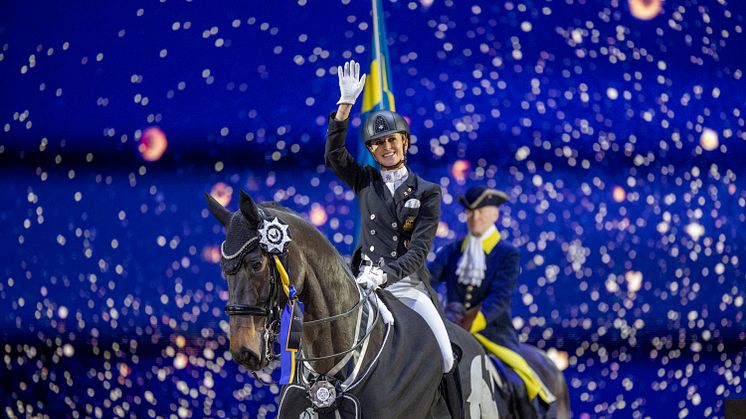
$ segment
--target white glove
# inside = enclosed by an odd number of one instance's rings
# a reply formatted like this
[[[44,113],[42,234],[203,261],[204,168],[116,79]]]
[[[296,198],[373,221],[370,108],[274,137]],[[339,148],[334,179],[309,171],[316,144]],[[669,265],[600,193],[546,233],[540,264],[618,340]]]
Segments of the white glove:
[[[364,73],[360,78],[360,64],[355,62],[354,59],[344,64],[344,69],[342,66],[338,66],[337,71],[339,82],[341,96],[337,104],[341,104],[344,103],[353,105],[364,88],[366,76]]]
[[[380,286],[386,283],[387,276],[380,268],[374,267],[366,267],[359,275],[357,278],[357,283],[367,290],[375,290]]]

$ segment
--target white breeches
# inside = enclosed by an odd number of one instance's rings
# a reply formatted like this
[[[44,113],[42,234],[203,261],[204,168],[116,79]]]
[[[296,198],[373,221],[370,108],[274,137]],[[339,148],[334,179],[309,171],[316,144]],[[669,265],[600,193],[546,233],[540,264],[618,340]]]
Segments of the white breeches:
[[[450,341],[445,325],[438,311],[426,293],[409,284],[408,277],[403,279],[385,288],[407,306],[415,311],[425,320],[432,331],[437,341],[442,356],[444,373],[448,372],[452,369],[454,358]]]

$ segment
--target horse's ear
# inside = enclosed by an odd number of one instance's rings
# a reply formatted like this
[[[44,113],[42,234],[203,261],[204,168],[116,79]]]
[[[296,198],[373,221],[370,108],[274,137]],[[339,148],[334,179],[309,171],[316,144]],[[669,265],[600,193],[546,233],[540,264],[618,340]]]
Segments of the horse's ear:
[[[208,207],[213,216],[225,227],[227,227],[233,214],[224,207],[208,193],[204,193],[208,204]]]
[[[255,203],[251,197],[247,193],[240,189],[240,202],[239,206],[241,212],[249,223],[249,225],[254,226],[258,225],[260,223],[261,219],[258,209]]]

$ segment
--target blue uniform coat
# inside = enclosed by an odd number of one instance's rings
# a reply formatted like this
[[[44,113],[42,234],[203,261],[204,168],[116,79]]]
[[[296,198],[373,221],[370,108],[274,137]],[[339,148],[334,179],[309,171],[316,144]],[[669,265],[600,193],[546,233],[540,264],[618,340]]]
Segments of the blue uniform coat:
[[[463,239],[442,247],[437,251],[435,260],[428,264],[431,275],[431,282],[434,287],[444,280],[446,284],[447,302],[456,301],[462,303],[467,310],[481,304],[480,310],[486,321],[486,328],[479,333],[491,341],[519,353],[519,340],[512,323],[511,306],[511,298],[520,269],[520,253],[515,247],[503,241],[498,241],[486,254],[485,258],[486,268],[485,277],[479,287],[467,286],[458,282],[456,271],[462,252]]]

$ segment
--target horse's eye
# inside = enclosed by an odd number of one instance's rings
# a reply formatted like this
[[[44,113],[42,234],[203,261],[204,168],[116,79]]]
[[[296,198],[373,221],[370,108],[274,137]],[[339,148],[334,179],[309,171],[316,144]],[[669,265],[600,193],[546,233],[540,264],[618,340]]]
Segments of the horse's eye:
[[[253,271],[257,272],[258,271],[261,269],[262,265],[261,261],[255,261],[254,263],[253,261],[252,267]]]

